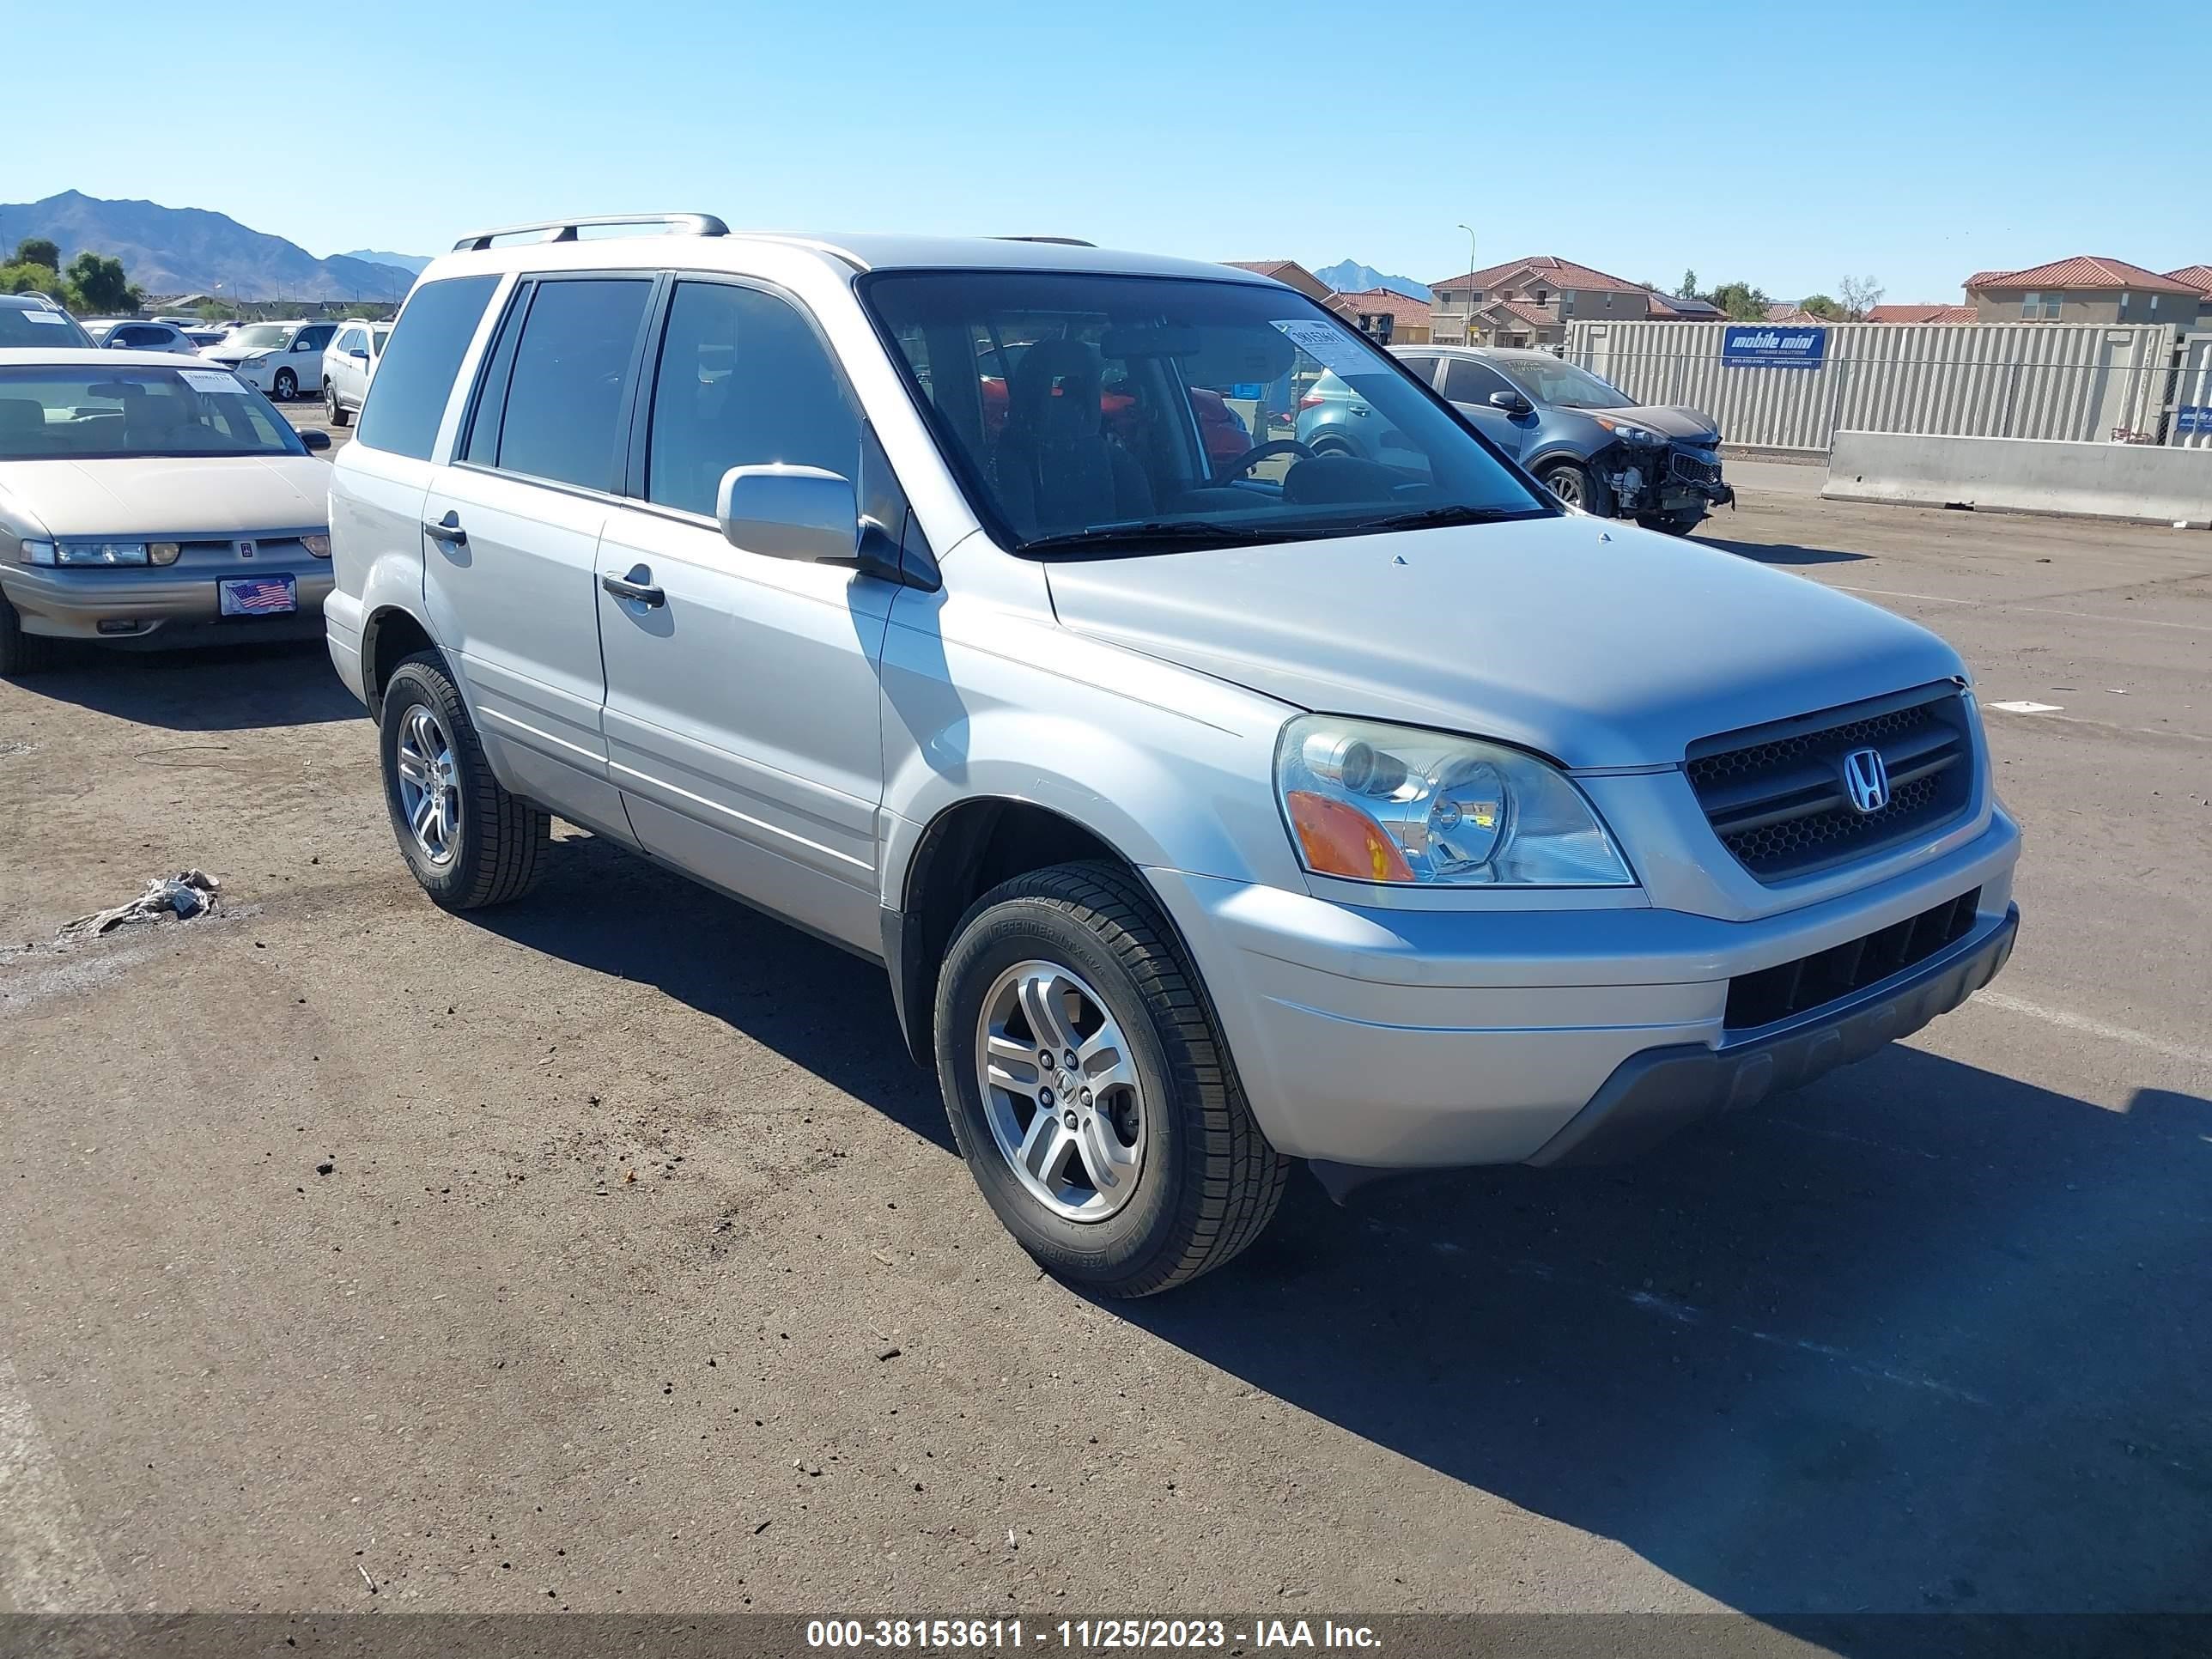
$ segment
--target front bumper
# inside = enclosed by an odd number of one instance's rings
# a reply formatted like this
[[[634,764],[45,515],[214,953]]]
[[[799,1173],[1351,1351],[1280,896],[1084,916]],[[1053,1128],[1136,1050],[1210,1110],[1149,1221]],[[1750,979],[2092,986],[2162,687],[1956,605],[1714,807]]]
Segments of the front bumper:
[[[1146,872],[1197,962],[1255,1115],[1279,1152],[1370,1170],[1449,1167],[1611,1154],[1700,1116],[1797,1085],[1951,1008],[2002,967],[2012,936],[2011,880],[2020,841],[2011,818],[1994,808],[1979,834],[1903,874],[1776,915],[1735,921],[1639,904],[1546,908],[1364,908],[1264,886],[1154,870]],[[1978,889],[1971,924],[1960,939],[1900,972],[1775,1030],[1731,1031],[1726,1019],[1731,980],[1844,946]]]
[[[181,629],[206,626],[211,637],[231,635],[262,637],[297,629],[319,634],[321,608],[333,585],[330,563],[318,559],[305,565],[290,560],[217,570],[202,566],[75,569],[15,564],[0,566],[0,591],[20,613],[26,633],[43,635],[125,642]],[[220,611],[217,579],[292,575],[297,602],[297,611],[267,617],[223,617]]]

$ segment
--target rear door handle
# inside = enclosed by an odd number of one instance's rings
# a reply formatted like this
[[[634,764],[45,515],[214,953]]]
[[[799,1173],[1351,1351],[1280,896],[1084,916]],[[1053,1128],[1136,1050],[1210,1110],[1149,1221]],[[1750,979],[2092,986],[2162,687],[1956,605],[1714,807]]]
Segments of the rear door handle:
[[[602,587],[611,594],[653,609],[665,605],[665,596],[662,588],[653,584],[649,568],[642,564],[633,566],[626,576],[618,576],[611,573],[602,574]]]
[[[457,514],[450,509],[439,522],[433,523],[425,521],[423,530],[434,540],[457,547],[467,545],[467,535],[460,527]]]

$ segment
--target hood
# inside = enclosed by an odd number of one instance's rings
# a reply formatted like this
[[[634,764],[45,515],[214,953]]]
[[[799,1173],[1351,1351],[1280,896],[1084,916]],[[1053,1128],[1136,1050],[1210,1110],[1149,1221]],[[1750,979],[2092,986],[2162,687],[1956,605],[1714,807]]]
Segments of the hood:
[[[265,352],[279,350],[280,347],[257,347],[252,348],[236,347],[220,343],[199,349],[198,353],[200,356],[222,363],[236,363]]]
[[[184,537],[323,527],[328,522],[329,465],[313,457],[270,456],[203,459],[10,461],[0,466],[0,486],[54,537]]]
[[[1624,409],[1577,412],[1595,415],[1600,413],[1645,426],[1670,438],[1706,444],[1718,442],[1717,423],[1711,416],[1696,409],[1681,405],[1637,406]]]
[[[1048,565],[1051,598],[1063,625],[1259,691],[1303,708],[1396,720],[1506,740],[1580,769],[1678,763],[1694,739],[1964,674],[1959,657],[1943,641],[1905,619],[1809,580],[1716,549],[1578,514],[1556,519]]]

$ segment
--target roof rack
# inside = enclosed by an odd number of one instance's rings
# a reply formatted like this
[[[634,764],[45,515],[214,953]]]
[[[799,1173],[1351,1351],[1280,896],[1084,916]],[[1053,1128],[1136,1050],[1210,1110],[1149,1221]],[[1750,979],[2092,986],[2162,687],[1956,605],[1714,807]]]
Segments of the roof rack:
[[[997,240],[1084,247],[1096,247],[1096,244],[1085,240],[1067,236],[1048,234],[1016,234],[998,236],[991,239]]]
[[[550,232],[542,239],[550,242],[574,242],[582,228],[646,226],[668,226],[671,233],[705,237],[718,237],[730,234],[728,226],[718,216],[695,211],[587,216],[513,225],[468,234],[454,242],[453,251],[484,251],[501,239]]]

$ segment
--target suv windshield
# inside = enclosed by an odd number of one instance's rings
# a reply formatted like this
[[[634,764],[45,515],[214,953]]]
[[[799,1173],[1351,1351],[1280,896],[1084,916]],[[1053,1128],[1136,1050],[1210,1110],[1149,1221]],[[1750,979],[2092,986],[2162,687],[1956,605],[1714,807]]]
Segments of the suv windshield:
[[[94,365],[0,368],[0,461],[49,459],[83,459],[143,457],[205,457],[241,455],[304,455],[306,447],[264,398],[222,368],[184,367],[177,369]]]
[[[862,279],[861,290],[977,510],[1005,544],[1022,550],[1133,551],[1360,533],[1412,526],[1548,515],[1555,510],[1387,355],[1304,296],[1278,286],[1160,276],[996,271],[884,272]],[[1299,400],[1328,373],[1352,384],[1388,432],[1382,461],[1313,453],[1293,435]]]
[[[1635,399],[1583,368],[1547,356],[1514,358],[1498,356],[1489,360],[1512,380],[1538,404],[1573,409],[1613,409],[1635,406]]]
[[[224,345],[256,349],[272,349],[283,346],[288,343],[294,331],[292,325],[257,325],[241,328],[231,333],[224,342]]]

